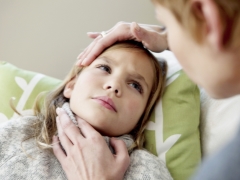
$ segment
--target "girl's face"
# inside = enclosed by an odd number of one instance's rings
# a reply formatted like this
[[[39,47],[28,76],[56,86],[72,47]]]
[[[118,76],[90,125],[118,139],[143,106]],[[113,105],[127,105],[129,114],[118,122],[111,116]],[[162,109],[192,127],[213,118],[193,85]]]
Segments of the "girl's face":
[[[79,76],[74,79],[67,84],[64,91],[64,96],[70,99],[70,106],[73,112],[79,117],[85,120],[101,133],[104,135],[113,136],[118,136],[130,132],[136,125],[145,109],[153,84],[154,74],[153,64],[147,55],[142,52],[130,49],[120,48],[118,49],[110,49],[101,54],[91,65],[86,67],[80,72]]]

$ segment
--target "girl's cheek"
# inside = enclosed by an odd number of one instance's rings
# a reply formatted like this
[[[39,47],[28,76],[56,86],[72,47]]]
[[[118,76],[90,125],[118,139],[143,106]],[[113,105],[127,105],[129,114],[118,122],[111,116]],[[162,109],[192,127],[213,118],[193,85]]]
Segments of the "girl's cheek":
[[[129,110],[129,112],[136,112],[142,109],[142,107],[141,107],[143,103],[142,101],[137,101],[133,99],[135,98],[131,98],[134,100],[130,101],[129,102],[127,106]]]

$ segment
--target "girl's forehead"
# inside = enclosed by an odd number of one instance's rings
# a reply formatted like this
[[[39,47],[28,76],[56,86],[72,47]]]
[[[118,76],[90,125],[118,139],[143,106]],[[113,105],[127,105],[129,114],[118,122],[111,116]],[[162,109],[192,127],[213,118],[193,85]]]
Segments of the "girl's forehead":
[[[138,66],[142,64],[148,64],[151,60],[151,59],[144,51],[134,48],[118,48],[114,49],[110,49],[102,53],[96,60],[98,59],[102,59],[110,63],[110,62],[114,63],[115,62],[119,64],[124,64],[126,63],[135,65],[133,66]]]

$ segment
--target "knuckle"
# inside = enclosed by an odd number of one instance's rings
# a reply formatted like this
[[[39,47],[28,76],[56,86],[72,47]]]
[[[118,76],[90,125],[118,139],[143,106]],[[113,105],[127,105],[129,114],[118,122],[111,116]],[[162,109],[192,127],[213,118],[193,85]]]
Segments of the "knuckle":
[[[63,137],[65,134],[62,130],[58,130],[58,134],[59,138]]]
[[[57,158],[61,153],[61,149],[55,146],[53,148],[53,152]]]
[[[70,158],[68,156],[67,159],[66,159],[68,163],[61,163],[62,168],[67,172],[68,170],[69,172],[69,164],[68,164],[70,160]]]
[[[98,53],[94,51],[94,52],[91,53],[91,55],[94,59],[98,57],[99,55],[99,53]],[[104,45],[103,48],[104,50]],[[85,123],[84,125],[86,125]]]
[[[122,25],[124,22],[125,21],[120,21],[116,23],[116,26]]]
[[[75,155],[73,154],[77,155],[78,153],[76,152],[81,152],[84,148],[85,146],[86,148],[86,143],[83,141],[79,141],[79,140],[75,142],[73,148],[71,148],[72,150],[72,154]]]
[[[119,145],[126,147],[126,145],[123,140],[117,138],[115,139]]]
[[[99,42],[99,40],[103,39],[101,38],[103,37],[99,36],[97,37],[93,40],[92,44],[96,44],[94,43]]]
[[[93,132],[91,136],[90,137],[90,138],[93,143],[97,143],[101,141],[102,139],[102,138],[97,132]]]
[[[76,149],[79,151],[82,151],[83,147],[84,146],[80,144],[82,143],[78,142],[74,145],[76,145]],[[76,151],[74,150],[75,151],[71,153],[73,153]]]
[[[130,24],[124,21],[121,21],[117,23],[116,26],[116,27],[121,28],[125,28],[126,26],[130,26],[128,25]]]
[[[103,50],[107,48],[109,46],[103,43],[101,44],[99,44],[98,48],[101,48]],[[95,53],[95,55],[96,55],[96,54]]]
[[[56,156],[58,153],[58,148],[55,146],[57,145],[53,146],[53,152]]]
[[[70,124],[68,123],[64,124],[62,124],[62,129],[65,130],[69,128],[70,126]]]
[[[87,123],[83,120],[79,118],[77,119],[78,121],[78,125],[79,127],[83,127],[83,129],[86,125],[87,127]]]
[[[60,117],[61,121],[62,128],[68,128],[72,125],[71,121],[70,121],[68,116],[65,114],[64,114]]]

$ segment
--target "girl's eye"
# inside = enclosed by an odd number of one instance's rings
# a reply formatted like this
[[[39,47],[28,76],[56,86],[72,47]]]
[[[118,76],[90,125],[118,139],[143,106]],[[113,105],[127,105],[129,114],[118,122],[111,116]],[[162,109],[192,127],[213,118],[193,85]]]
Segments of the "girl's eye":
[[[133,82],[129,84],[134,88],[141,94],[143,93],[143,89],[141,85],[137,82]]]
[[[108,65],[102,64],[97,67],[98,68],[109,73],[110,74],[111,73],[111,69]]]

